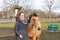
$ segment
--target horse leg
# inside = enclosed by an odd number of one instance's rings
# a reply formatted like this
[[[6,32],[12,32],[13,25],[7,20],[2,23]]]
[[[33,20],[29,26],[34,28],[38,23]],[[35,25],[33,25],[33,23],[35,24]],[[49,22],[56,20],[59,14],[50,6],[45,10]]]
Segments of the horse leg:
[[[40,36],[39,36],[35,39],[40,40]]]
[[[41,32],[40,30],[40,34],[37,36],[37,40],[40,40]]]
[[[32,40],[36,40],[36,36],[35,38],[34,36]]]

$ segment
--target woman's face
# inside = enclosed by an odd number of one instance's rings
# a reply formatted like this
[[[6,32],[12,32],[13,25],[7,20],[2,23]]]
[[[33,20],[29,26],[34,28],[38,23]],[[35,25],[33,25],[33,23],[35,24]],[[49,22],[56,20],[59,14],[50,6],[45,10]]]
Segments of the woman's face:
[[[21,13],[20,16],[21,19],[24,19],[25,15],[24,13]]]

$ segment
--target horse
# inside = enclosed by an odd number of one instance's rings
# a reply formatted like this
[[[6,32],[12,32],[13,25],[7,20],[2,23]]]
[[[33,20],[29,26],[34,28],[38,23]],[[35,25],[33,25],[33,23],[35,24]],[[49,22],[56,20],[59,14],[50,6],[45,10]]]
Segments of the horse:
[[[29,40],[31,39],[32,40],[40,40],[41,30],[41,23],[37,14],[33,13],[35,14],[30,15],[28,23],[28,28],[27,26],[28,32],[28,36]]]

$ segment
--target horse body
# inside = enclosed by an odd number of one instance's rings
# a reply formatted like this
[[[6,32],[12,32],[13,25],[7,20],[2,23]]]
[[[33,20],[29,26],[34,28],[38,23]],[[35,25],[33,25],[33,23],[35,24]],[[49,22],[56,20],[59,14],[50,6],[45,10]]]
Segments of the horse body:
[[[32,39],[33,40],[40,40],[41,30],[41,24],[39,20],[39,17],[37,16],[32,16],[30,22],[28,24],[28,37]]]

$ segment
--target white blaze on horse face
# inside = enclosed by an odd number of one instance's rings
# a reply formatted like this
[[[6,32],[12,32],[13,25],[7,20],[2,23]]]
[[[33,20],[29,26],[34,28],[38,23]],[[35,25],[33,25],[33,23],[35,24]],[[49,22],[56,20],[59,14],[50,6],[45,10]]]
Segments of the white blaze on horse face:
[[[15,17],[17,15],[18,11],[18,9],[15,9]]]

